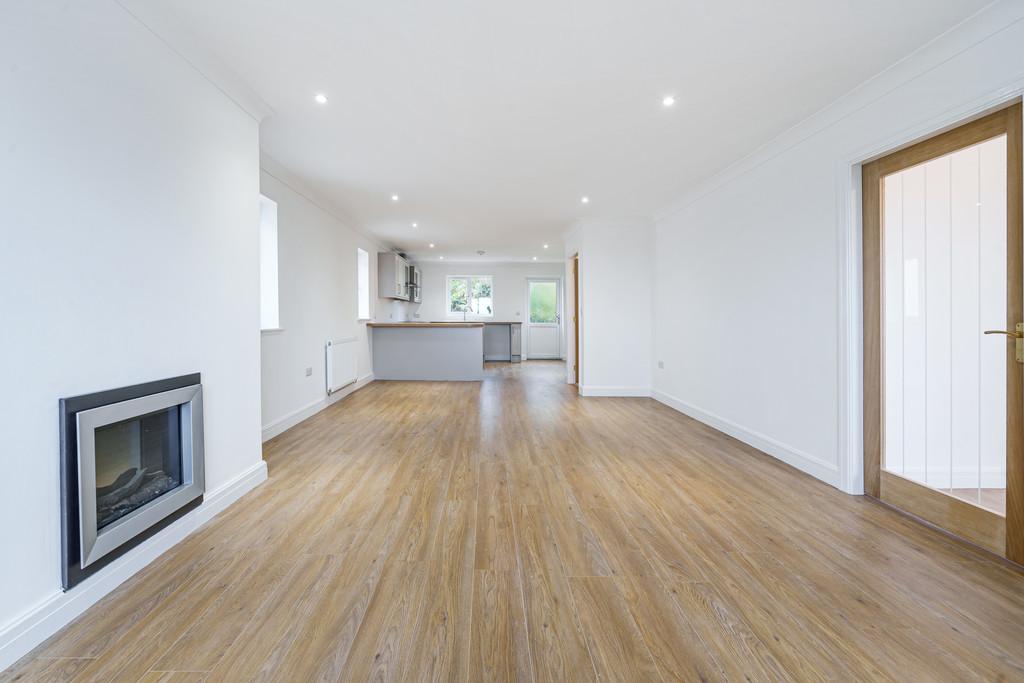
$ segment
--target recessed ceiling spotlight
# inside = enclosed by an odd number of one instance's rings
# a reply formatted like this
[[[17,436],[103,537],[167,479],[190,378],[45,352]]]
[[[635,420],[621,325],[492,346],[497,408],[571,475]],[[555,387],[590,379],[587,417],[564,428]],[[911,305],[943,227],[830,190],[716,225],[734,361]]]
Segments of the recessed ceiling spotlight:
[[[439,260],[444,260],[444,256],[442,255],[443,256],[439,256]]]
[[[326,104],[329,101],[326,95],[322,93],[317,93],[314,97],[315,102],[322,105]]]
[[[417,222],[413,222],[412,225],[413,228],[417,228],[418,227],[418,223]]]
[[[586,204],[590,203],[588,202],[590,201],[588,196],[583,196],[581,199],[581,203]]]
[[[662,103],[665,108],[674,106],[675,102],[675,97],[672,95],[667,95],[663,97]]]
[[[544,244],[543,247],[544,249],[548,249],[549,247],[549,245],[548,244]]]
[[[537,261],[538,259],[538,257],[537,256],[533,256],[532,259],[533,261]]]
[[[399,201],[399,197],[397,194],[393,194],[392,196],[391,194],[391,201],[395,202]]]
[[[429,248],[433,249],[435,246],[435,244],[434,243],[430,243],[429,246]]]

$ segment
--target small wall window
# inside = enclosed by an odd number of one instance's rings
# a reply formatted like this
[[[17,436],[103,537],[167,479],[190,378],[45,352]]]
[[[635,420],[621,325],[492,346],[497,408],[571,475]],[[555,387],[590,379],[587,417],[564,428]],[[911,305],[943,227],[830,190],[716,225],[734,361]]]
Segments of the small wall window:
[[[274,330],[280,328],[279,311],[278,255],[278,210],[277,203],[261,194],[259,202],[260,212],[259,234],[260,246],[260,330]]]
[[[369,258],[368,252],[360,248],[357,248],[357,284],[358,306],[358,317],[361,321],[370,319],[370,287]]]
[[[448,276],[446,280],[446,287],[448,307],[447,311],[449,316],[468,315],[483,317],[493,317],[493,285],[491,276]]]

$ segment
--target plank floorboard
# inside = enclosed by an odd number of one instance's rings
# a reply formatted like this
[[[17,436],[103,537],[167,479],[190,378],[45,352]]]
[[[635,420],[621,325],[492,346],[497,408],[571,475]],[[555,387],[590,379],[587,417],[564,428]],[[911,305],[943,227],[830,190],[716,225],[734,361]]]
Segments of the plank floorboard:
[[[227,681],[837,681],[1024,681],[1024,572],[868,499],[847,496],[748,446],[647,398],[581,398],[566,383],[563,363],[536,361],[518,365],[488,364],[482,383],[374,382],[263,445],[271,479],[174,547],[0,676],[0,681],[188,683]]]

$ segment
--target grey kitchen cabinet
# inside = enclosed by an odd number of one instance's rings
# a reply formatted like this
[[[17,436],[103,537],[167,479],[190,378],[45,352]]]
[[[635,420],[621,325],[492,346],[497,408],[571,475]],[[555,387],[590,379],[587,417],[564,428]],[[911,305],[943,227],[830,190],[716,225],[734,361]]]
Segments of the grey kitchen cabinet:
[[[408,273],[409,300],[414,303],[421,303],[422,299],[421,294],[422,294],[421,273],[419,267],[410,264],[407,269]]]
[[[506,361],[516,363],[521,362],[522,358],[521,346],[522,324],[518,322],[489,321],[485,324],[484,339],[484,361]]]
[[[378,252],[378,292],[380,297],[408,301],[410,297],[409,276],[409,263],[402,255],[394,252]]]

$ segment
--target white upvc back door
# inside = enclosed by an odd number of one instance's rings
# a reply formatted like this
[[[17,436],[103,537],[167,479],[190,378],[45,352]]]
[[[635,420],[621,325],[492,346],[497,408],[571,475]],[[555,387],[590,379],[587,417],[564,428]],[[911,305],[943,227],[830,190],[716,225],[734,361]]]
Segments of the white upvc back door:
[[[554,359],[561,358],[561,281],[556,278],[538,279],[528,279],[527,296],[526,353],[527,359]]]

